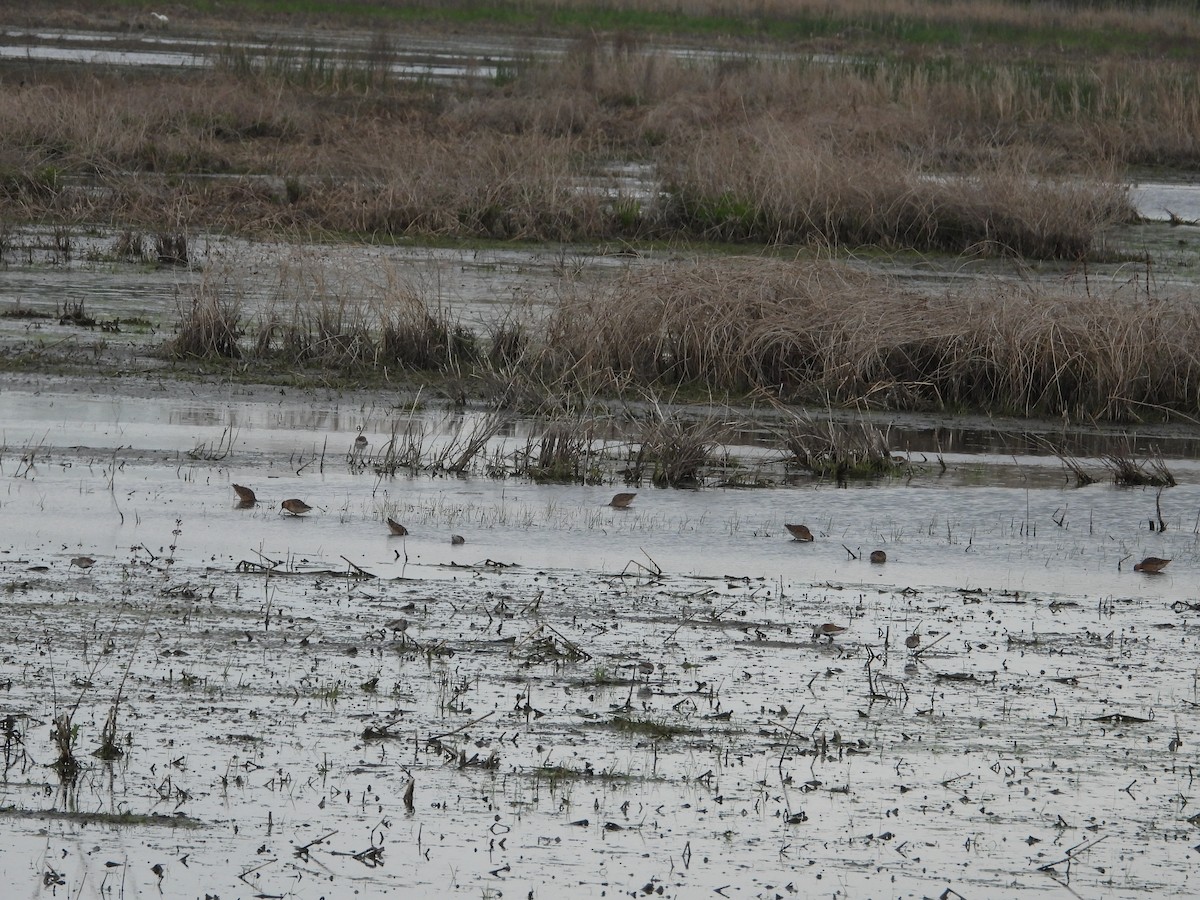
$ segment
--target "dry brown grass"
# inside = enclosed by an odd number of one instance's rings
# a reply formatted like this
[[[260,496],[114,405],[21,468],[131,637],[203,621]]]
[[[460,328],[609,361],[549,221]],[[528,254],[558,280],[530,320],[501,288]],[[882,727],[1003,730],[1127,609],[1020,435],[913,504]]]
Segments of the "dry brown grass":
[[[163,347],[167,356],[198,359],[240,359],[244,353],[239,341],[242,333],[239,325],[242,315],[243,299],[240,286],[229,279],[228,274],[214,271],[197,281],[192,289],[190,298],[180,312],[180,323],[175,336]]]
[[[721,241],[794,244],[815,241],[838,245],[925,249],[958,252],[982,250],[1038,258],[1079,258],[1097,248],[1097,237],[1105,227],[1132,215],[1126,188],[1105,172],[1100,177],[1063,179],[1038,165],[1033,154],[1017,153],[959,176],[932,177],[915,162],[885,151],[863,154],[839,150],[834,142],[814,140],[807,124],[766,122],[750,125],[741,133],[725,131],[705,136],[690,146],[668,176],[672,198],[670,205],[677,229]]]
[[[408,369],[452,376],[458,396],[487,394],[496,408],[547,412],[559,421],[590,419],[599,398],[684,388],[685,396],[759,395],[832,407],[962,410],[1116,420],[1155,419],[1176,411],[1195,416],[1200,406],[1200,310],[1190,299],[1146,292],[1140,277],[1102,291],[1086,284],[1051,287],[998,281],[972,286],[969,294],[909,288],[850,263],[826,259],[790,261],[756,258],[715,258],[695,262],[644,264],[613,280],[568,283],[546,320],[521,324],[518,355],[481,351],[482,340],[425,297],[435,289],[407,281],[386,264],[375,271],[348,270],[305,257],[281,266],[275,302],[250,315],[249,336],[242,340],[243,290],[234,279],[207,271],[194,288],[169,352],[177,356],[241,359],[243,365],[285,363],[383,378]],[[557,436],[532,455],[559,458]],[[662,433],[663,457],[670,455],[671,434]],[[870,453],[887,457],[882,444]]]
[[[806,414],[792,416],[783,436],[783,443],[790,456],[789,463],[820,477],[833,477],[840,486],[845,486],[850,480],[897,474],[906,468],[904,457],[893,457],[887,431],[864,419],[848,422],[837,421],[832,418],[818,419]]]
[[[1000,283],[967,295],[928,295],[905,290],[891,280],[831,261],[789,263],[759,258],[669,265],[633,272],[615,284],[578,290],[565,296],[547,326],[546,350],[552,368],[589,381],[631,379],[644,385],[694,384],[714,392],[764,390],[773,395],[827,405],[901,409],[980,409],[1029,415],[1066,415],[1076,418],[1136,419],[1171,409],[1195,412],[1200,400],[1200,312],[1191,302],[1145,298],[1132,287],[1093,297],[1083,288],[1052,291]]]
[[[324,261],[313,255],[299,254],[280,263],[272,301],[261,310],[254,324],[255,338],[253,356],[260,360],[319,366],[342,370],[371,369],[383,371],[425,370],[448,371],[476,362],[476,335],[453,322],[448,313],[437,304],[426,304],[419,284],[407,281],[395,267],[384,265],[366,271]]]
[[[1132,213],[1116,181],[1123,165],[1200,163],[1200,108],[1192,100],[1200,86],[1194,69],[1181,64],[1110,61],[1098,66],[1045,71],[1006,65],[820,64],[804,61],[690,62],[644,52],[634,45],[585,41],[558,63],[530,65],[514,84],[422,89],[397,83],[367,92],[316,89],[272,76],[216,72],[133,77],[60,75],[0,95],[0,185],[17,219],[100,222],[162,232],[211,227],[246,231],[347,232],[383,239],[413,235],[551,241],[688,237],[760,242],[795,241],[948,250],[982,247],[1033,256],[1073,257],[1095,250],[1102,227]],[[604,194],[580,188],[616,161],[642,162],[650,174],[645,193]]]

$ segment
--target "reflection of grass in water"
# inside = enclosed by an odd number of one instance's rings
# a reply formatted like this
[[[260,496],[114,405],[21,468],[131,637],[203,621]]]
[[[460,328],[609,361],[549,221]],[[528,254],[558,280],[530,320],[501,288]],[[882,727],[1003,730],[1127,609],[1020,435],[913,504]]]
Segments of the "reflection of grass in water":
[[[681,725],[673,724],[660,720],[645,718],[622,717],[618,716],[613,719],[611,724],[619,732],[656,739],[669,739],[676,736],[699,733],[696,729]]]
[[[200,828],[203,822],[186,815],[139,814],[128,812],[112,813],[52,810],[40,809],[33,810],[14,807],[0,807],[0,816],[20,818],[65,820],[82,824],[99,824],[113,826],[166,826],[172,828]]]

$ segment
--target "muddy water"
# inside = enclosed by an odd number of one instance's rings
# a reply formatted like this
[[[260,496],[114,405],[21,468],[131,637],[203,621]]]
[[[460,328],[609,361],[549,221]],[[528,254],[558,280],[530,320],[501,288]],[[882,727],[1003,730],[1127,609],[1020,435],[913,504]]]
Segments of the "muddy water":
[[[603,505],[620,486],[549,486],[483,477],[381,479],[347,461],[360,428],[374,453],[396,413],[385,401],[210,388],[116,397],[79,383],[5,384],[0,537],[2,710],[12,716],[3,794],[1,877],[34,893],[39,882],[73,896],[94,893],[331,896],[433,893],[606,896],[662,887],[662,895],[939,896],[1131,896],[1193,894],[1191,803],[1197,720],[1195,579],[1200,492],[1194,463],[1168,460],[1182,484],[1161,495],[1167,532],[1148,531],[1155,493],[1100,484],[1070,490],[1055,459],[956,452],[906,479],[841,490],[813,482],[765,489],[662,491],[641,487],[629,511]],[[50,720],[73,707],[82,774],[68,788],[51,769]],[[89,756],[116,696],[120,759],[108,765]],[[1173,558],[1161,576],[1133,574],[1130,563],[1148,554]],[[279,514],[278,502],[294,495],[317,507],[303,519]],[[791,541],[782,524],[802,520],[817,534],[811,545]],[[230,483],[251,484],[263,502],[238,509]],[[729,449],[767,471],[774,464],[758,445]],[[449,440],[454,427],[430,411],[429,441]],[[889,553],[883,566],[850,557],[878,547]],[[389,537],[382,516],[403,520],[411,535]],[[497,443],[519,446],[524,426],[517,422]],[[824,622],[848,629],[830,640],[812,634]]]

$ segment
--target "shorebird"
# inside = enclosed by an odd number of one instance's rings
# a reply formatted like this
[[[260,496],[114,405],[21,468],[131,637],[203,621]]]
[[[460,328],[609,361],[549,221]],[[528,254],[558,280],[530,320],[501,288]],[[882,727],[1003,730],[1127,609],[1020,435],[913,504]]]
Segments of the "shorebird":
[[[814,537],[808,526],[801,524],[789,524],[785,523],[785,527],[793,537],[795,541],[804,542],[814,542]]]
[[[872,564],[884,564],[887,560],[887,555],[885,551],[881,550],[875,550],[871,552],[869,559]]]
[[[920,635],[918,633],[914,633],[905,638],[905,646],[910,650],[915,650],[920,645],[921,639]]]
[[[313,507],[301,500],[293,498],[284,500],[281,504],[281,509],[295,516],[300,516],[310,511]]]
[[[360,450],[365,449],[368,443],[368,440],[365,435],[359,434],[356,438],[354,444],[355,444],[355,448]]]
[[[392,631],[394,640],[398,639],[401,645],[406,647],[410,644],[420,650],[420,644],[413,638],[408,635],[410,623],[407,619],[401,617],[391,620],[384,625],[384,629]]]
[[[71,559],[69,566],[70,567],[76,566],[86,571],[92,567],[96,561],[95,559],[87,556],[78,556]]]
[[[408,529],[403,525],[390,517],[386,517],[386,523],[389,527],[390,533],[394,536],[404,536],[409,534]]]
[[[256,502],[256,496],[254,492],[251,488],[234,483],[232,486],[242,506],[253,506]]]
[[[460,545],[465,544],[465,539],[462,535],[453,534],[450,541],[452,545]]]
[[[825,623],[814,627],[813,632],[813,638],[818,639],[821,637],[828,637],[831,644],[835,637],[845,632],[848,628],[831,623]]]
[[[1147,557],[1133,566],[1134,571],[1143,572],[1150,574],[1155,574],[1160,572],[1172,560],[1155,557]]]
[[[615,494],[608,505],[613,508],[618,509],[627,509],[637,495],[636,492],[621,492]]]

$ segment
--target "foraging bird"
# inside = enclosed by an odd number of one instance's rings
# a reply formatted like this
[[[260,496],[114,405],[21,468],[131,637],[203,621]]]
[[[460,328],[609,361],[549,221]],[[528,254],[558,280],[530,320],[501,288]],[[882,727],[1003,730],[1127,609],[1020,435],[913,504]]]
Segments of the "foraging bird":
[[[90,569],[95,564],[96,560],[87,556],[79,556],[73,558],[70,562],[69,567],[77,566],[84,570]]]
[[[404,536],[409,534],[408,529],[403,525],[390,517],[386,517],[386,522],[392,535],[395,536]]]
[[[393,634],[393,639],[398,639],[404,647],[411,643],[418,646],[416,641],[409,637],[407,633],[410,624],[408,620],[404,618],[398,618],[387,622],[384,626],[385,630],[390,630]]]
[[[886,551],[881,550],[875,550],[871,552],[869,559],[872,564],[881,564],[886,563],[887,559]]]
[[[299,516],[309,512],[313,507],[301,500],[293,498],[284,500],[281,504],[281,508],[294,516]]]
[[[256,502],[256,495],[252,489],[235,483],[232,486],[241,504],[247,506],[253,506]]]
[[[636,492],[621,492],[614,495],[612,499],[608,505],[613,508],[618,509],[627,509],[637,495]]]
[[[846,627],[837,625],[833,623],[826,623],[814,627],[813,632],[813,638],[828,637],[831,644],[834,637],[843,633],[848,629]]]
[[[368,444],[368,440],[365,435],[359,434],[356,438],[354,444],[356,450],[364,450]]]
[[[795,541],[804,542],[814,542],[814,537],[808,526],[801,524],[789,524],[785,523],[785,527],[792,535]]]
[[[1155,557],[1147,557],[1133,566],[1134,571],[1143,572],[1150,574],[1155,574],[1160,572],[1172,560]]]
[[[915,650],[920,645],[921,639],[920,635],[918,633],[914,633],[905,638],[905,646],[910,650]]]
[[[455,534],[451,536],[451,545],[460,545],[465,544],[465,538],[460,535]]]

